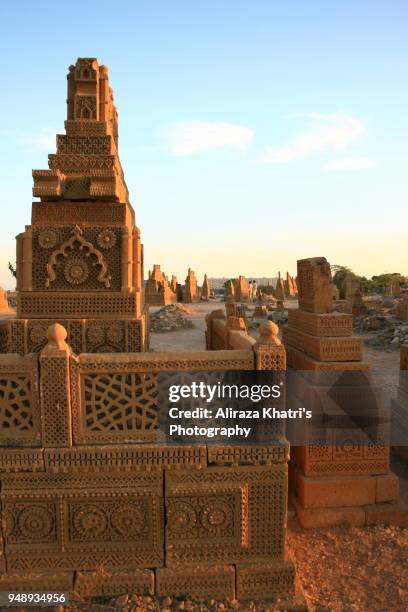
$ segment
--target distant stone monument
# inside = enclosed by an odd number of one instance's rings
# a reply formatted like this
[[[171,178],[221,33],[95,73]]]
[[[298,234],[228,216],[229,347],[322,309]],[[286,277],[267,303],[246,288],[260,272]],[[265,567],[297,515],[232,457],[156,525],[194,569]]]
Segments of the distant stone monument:
[[[227,302],[235,302],[235,285],[233,281],[231,280],[229,280],[227,284],[226,293],[226,298]]]
[[[207,276],[207,274],[205,274],[201,291],[201,298],[205,300],[209,300],[211,296],[211,290],[209,282]]]
[[[402,300],[399,301],[396,307],[396,317],[404,321],[408,321],[408,293],[404,293],[403,296]]]
[[[297,296],[297,289],[296,282],[292,276],[291,276],[288,271],[286,275],[286,279],[284,282],[284,287],[285,293],[288,297],[292,297],[292,298]]]
[[[176,294],[177,294],[177,277],[174,275],[172,275],[170,285],[171,290]]]
[[[189,268],[187,276],[185,281],[185,285],[183,289],[183,297],[182,301],[185,303],[191,303],[199,301],[199,294],[198,289],[197,282],[194,271]]]
[[[285,299],[286,295],[285,294],[285,284],[279,272],[278,275],[277,283],[275,289],[275,298],[276,298],[278,302],[282,302],[282,305]]]
[[[356,316],[366,314],[367,310],[367,307],[363,299],[363,296],[361,290],[357,290],[354,295],[353,297],[351,309],[352,310],[352,314]]]
[[[244,275],[240,275],[235,283],[235,300],[238,302],[248,302],[250,298],[249,285],[247,280]]]
[[[400,283],[398,279],[396,278],[392,278],[387,284],[385,288],[384,295],[391,297],[399,296],[401,293]]]
[[[160,265],[154,264],[153,270],[149,275],[145,290],[145,300],[147,304],[154,306],[164,306],[176,302],[176,293],[171,288],[167,278],[161,270]]]

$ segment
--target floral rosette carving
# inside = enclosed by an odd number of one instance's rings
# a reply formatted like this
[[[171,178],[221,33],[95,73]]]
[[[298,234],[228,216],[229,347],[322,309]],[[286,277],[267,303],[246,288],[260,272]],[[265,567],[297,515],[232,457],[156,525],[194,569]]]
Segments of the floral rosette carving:
[[[89,275],[89,267],[87,263],[84,259],[73,258],[66,263],[64,271],[64,275],[68,283],[72,285],[79,285],[85,282]]]
[[[28,539],[33,540],[41,540],[47,537],[52,531],[54,524],[54,518],[47,508],[40,506],[36,506],[28,506],[22,510],[18,516],[18,526],[22,535]]]
[[[93,325],[88,328],[87,333],[87,337],[90,342],[94,344],[98,344],[104,341],[104,333],[103,329],[99,326]]]
[[[30,338],[33,343],[36,344],[40,343],[46,340],[46,337],[47,327],[43,325],[35,325],[30,331]]]
[[[125,537],[132,537],[136,536],[144,529],[146,521],[143,511],[139,508],[126,503],[123,507],[118,507],[113,514],[111,518],[111,524],[115,532],[119,535]]]
[[[98,234],[97,238],[97,242],[99,246],[103,249],[108,250],[114,247],[116,243],[117,239],[114,231],[109,229],[105,229]]]
[[[120,343],[123,339],[124,335],[122,328],[118,325],[111,325],[107,330],[107,340],[112,343],[116,344]]]
[[[107,518],[103,510],[94,505],[88,504],[78,509],[73,516],[73,523],[75,530],[80,538],[86,539],[90,539],[101,536],[106,531],[108,524]]]
[[[58,236],[56,232],[50,229],[47,229],[40,232],[38,236],[38,242],[41,248],[45,249],[49,249],[53,248],[57,245],[58,241]]]

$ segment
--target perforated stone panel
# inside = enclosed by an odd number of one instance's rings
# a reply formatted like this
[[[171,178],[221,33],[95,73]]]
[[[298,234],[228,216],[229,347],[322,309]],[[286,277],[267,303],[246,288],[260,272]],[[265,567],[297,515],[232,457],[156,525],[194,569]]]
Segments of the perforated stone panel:
[[[33,356],[19,357],[15,355],[0,355],[0,446],[16,446],[20,445],[29,446],[39,446],[41,442],[41,424],[39,404],[38,375],[38,365],[37,358]]]

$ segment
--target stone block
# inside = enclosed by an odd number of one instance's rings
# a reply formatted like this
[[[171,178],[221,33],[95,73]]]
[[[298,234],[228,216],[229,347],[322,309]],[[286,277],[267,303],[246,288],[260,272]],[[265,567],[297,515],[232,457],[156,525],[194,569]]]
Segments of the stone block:
[[[156,594],[158,597],[165,596],[183,596],[196,599],[220,599],[235,598],[235,568],[231,565],[192,565],[179,565],[173,568],[161,568],[156,570]]]
[[[400,502],[394,503],[388,503],[380,503],[368,506],[364,508],[366,515],[366,525],[384,524],[404,527],[408,527],[408,504]]]
[[[394,473],[390,473],[376,477],[376,503],[396,501],[399,499],[399,479]]]
[[[237,565],[236,571],[237,591],[236,597],[240,600],[271,599],[285,597],[294,594],[294,586],[295,570],[292,562],[288,560],[271,563],[265,563],[254,565]]]
[[[336,525],[346,525],[361,526],[365,525],[366,519],[366,514],[364,509],[360,507],[317,508],[304,508],[294,496],[291,500],[295,509],[297,518],[302,528],[323,528]]]
[[[340,439],[336,439],[337,432],[331,432],[330,441],[336,444],[318,445],[313,445],[291,448],[291,455],[305,476],[328,476],[337,474],[347,476],[386,474],[389,472],[389,448],[384,446],[370,447],[365,444],[359,444],[357,440],[353,446],[349,437],[346,443],[342,444]]]
[[[321,478],[304,476],[298,468],[295,472],[295,484],[298,499],[303,508],[331,508],[345,506],[361,506],[375,503],[376,499],[376,481],[375,477],[369,476],[347,476],[327,477]]]
[[[33,571],[23,572],[10,572],[0,576],[0,591],[20,591],[25,592],[29,591],[72,592],[73,586],[74,576],[73,572],[59,570],[47,571]]]
[[[2,491],[2,507],[5,526],[4,547],[8,571],[50,570],[57,567],[62,570],[85,571],[103,567],[107,570],[122,570],[127,571],[138,568],[162,566],[164,561],[164,547],[163,476],[161,472],[123,472],[112,470],[103,472],[67,473],[24,473],[3,475],[1,479]]]
[[[174,567],[188,560],[192,563],[229,563],[279,560],[283,559],[286,521],[287,473],[286,462],[265,467],[261,466],[215,467],[199,470],[179,470],[166,474],[166,567]]]
[[[82,571],[76,572],[74,584],[74,594],[83,598],[88,598],[94,596],[112,596],[126,593],[143,595],[147,592],[153,594],[155,590],[155,578],[153,570],[141,569],[135,569],[128,571],[108,571],[102,568],[96,570],[84,572]]]

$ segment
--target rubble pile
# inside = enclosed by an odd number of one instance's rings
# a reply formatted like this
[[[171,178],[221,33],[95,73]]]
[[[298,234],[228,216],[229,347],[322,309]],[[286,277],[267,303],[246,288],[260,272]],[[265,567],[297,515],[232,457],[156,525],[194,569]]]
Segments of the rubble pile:
[[[374,346],[381,347],[388,346],[398,348],[403,344],[408,344],[408,323],[406,322],[394,319],[389,319],[379,316],[374,317],[368,317],[365,319],[378,319],[378,322],[363,321],[363,326],[362,331],[375,331],[375,329],[381,330],[371,338],[369,338],[365,341],[368,346]],[[371,325],[379,325],[379,327],[368,327]]]
[[[191,315],[194,311],[182,304],[173,304],[165,306],[156,312],[150,314],[150,330],[153,332],[167,332],[176,330],[194,328],[194,323],[184,315]]]

